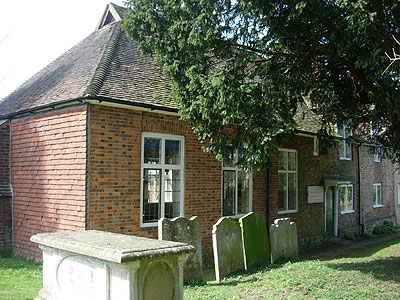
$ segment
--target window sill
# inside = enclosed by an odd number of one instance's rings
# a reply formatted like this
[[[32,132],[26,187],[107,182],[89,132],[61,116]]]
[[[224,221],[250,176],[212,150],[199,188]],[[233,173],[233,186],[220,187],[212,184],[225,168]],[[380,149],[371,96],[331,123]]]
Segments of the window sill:
[[[154,228],[158,227],[158,222],[152,222],[150,223],[142,223],[140,224],[140,228]]]
[[[378,161],[374,160],[375,163],[381,163],[381,161]]]
[[[383,207],[383,205],[373,205],[374,208],[378,208]]]
[[[244,216],[248,214],[247,212],[246,214],[234,215],[224,215],[221,217],[229,217],[234,219],[237,220]]]
[[[340,157],[339,160],[352,161],[352,158],[350,158]]]
[[[343,215],[344,214],[348,214],[356,212],[353,210],[348,210],[347,211],[343,211],[339,212]]]
[[[297,208],[296,210],[290,210],[280,211],[276,212],[278,213],[278,215],[284,214],[297,213],[298,212]]]

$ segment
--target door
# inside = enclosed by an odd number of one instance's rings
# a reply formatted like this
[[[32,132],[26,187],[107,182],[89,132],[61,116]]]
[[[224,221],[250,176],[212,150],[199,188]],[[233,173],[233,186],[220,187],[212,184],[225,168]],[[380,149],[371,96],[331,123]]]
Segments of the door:
[[[334,193],[334,187],[332,186],[328,186],[326,190],[326,227],[327,237],[331,237],[335,235],[335,203],[334,198],[335,200]]]

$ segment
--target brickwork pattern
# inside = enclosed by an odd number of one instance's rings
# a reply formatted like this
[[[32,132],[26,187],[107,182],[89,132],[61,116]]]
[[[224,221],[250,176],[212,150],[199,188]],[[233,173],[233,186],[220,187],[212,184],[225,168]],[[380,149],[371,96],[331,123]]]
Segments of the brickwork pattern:
[[[9,152],[10,140],[10,129],[9,122],[0,125],[0,195],[3,187],[5,191],[7,188],[7,196],[0,196],[0,249],[7,250],[11,248],[12,244],[12,228],[11,205],[11,197],[8,196],[8,189],[10,182]]]
[[[374,162],[372,150],[370,147],[365,146],[360,148],[360,158],[361,156],[360,164],[362,172],[361,175],[361,198],[363,210],[362,213],[365,225],[365,232],[372,233],[374,226],[384,221],[382,220],[395,220],[396,218],[394,193],[397,193],[397,189],[394,183],[394,176],[395,170],[394,166],[389,159],[383,158],[382,157],[381,162]],[[374,202],[373,198],[374,192],[373,184],[381,182],[382,188],[382,207],[374,207]]]
[[[87,107],[61,111],[13,121],[11,125],[12,138],[11,143],[11,177],[13,189],[14,233],[14,252],[30,259],[41,259],[41,253],[36,244],[29,241],[31,236],[38,233],[68,230],[80,230],[85,229],[86,194],[86,131]]]
[[[212,249],[212,225],[216,223],[221,216],[221,192],[222,164],[213,155],[203,152],[197,138],[187,124],[179,121],[177,117],[146,112],[132,111],[101,106],[93,106],[91,112],[90,173],[90,187],[89,228],[149,237],[157,238],[157,227],[140,228],[140,182],[141,140],[142,132],[152,132],[185,136],[185,201],[185,217],[197,216],[201,219],[202,243],[203,249]],[[253,210],[265,214],[266,206],[266,182],[264,173],[253,172]]]

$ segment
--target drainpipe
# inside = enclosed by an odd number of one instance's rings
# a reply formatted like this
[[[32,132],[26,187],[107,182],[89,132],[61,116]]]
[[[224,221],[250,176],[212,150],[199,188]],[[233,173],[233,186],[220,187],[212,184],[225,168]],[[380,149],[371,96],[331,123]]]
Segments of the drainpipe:
[[[357,190],[359,202],[359,215],[358,222],[360,235],[362,233],[364,233],[364,224],[362,224],[361,219],[362,204],[361,199],[361,189],[360,184],[361,186],[361,181],[360,176],[361,178],[360,171],[360,152],[359,150],[361,146],[361,143],[359,143],[356,148],[357,152]]]

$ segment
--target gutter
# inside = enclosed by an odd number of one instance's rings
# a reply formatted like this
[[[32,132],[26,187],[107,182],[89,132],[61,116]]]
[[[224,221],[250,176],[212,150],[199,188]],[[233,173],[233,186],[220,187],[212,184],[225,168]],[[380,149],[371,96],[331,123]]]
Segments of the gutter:
[[[85,96],[81,97],[78,97],[52,103],[28,109],[23,110],[6,115],[0,116],[0,120],[10,119],[19,116],[29,114],[34,114],[40,111],[50,109],[55,109],[60,106],[72,104],[77,103],[87,103],[91,101],[89,100],[94,100],[99,102],[99,103],[103,102],[123,105],[141,108],[147,109],[151,111],[158,111],[178,113],[178,109],[174,108],[160,106],[130,101],[115,99],[106,97],[94,96]]]
[[[364,224],[362,224],[361,219],[362,206],[361,197],[361,183],[360,160],[360,152],[359,150],[362,144],[360,141],[359,145],[358,143],[356,148],[357,152],[357,191],[359,202],[359,209],[358,222],[360,234],[364,233],[365,227],[364,229]]]

